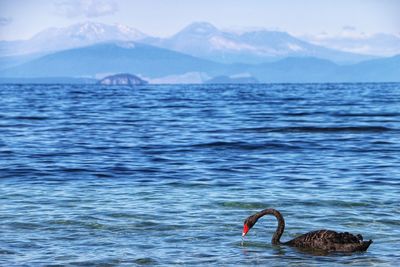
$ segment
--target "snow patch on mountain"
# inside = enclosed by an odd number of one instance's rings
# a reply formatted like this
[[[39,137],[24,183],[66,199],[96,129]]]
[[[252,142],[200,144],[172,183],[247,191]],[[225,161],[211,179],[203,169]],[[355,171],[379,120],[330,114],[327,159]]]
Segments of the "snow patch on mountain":
[[[297,52],[299,51],[303,51],[304,49],[298,45],[297,44],[293,44],[289,43],[288,45],[287,43],[287,48],[288,46],[289,50]]]
[[[211,43],[213,49],[219,50],[223,50],[227,49],[237,51],[247,50],[248,51],[254,51],[254,52],[258,50],[257,48],[247,44],[243,43],[236,42],[220,36],[214,36],[210,38],[210,45]]]
[[[62,50],[86,46],[98,43],[113,41],[136,41],[141,40],[147,37],[145,34],[133,28],[119,24],[113,25],[91,22],[83,22],[64,28],[49,28],[37,34],[30,39],[26,41],[8,42],[4,42],[0,48],[1,53],[0,56],[16,55],[37,53],[61,51]]]

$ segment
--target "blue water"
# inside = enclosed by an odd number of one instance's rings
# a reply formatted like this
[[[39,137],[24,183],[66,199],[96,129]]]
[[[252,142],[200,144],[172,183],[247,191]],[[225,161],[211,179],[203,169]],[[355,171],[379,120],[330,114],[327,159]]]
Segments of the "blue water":
[[[278,84],[274,85],[233,85],[149,86],[137,88],[109,88],[96,86],[62,85],[0,85],[0,266],[35,266],[58,265],[80,266],[191,265],[205,266],[214,265],[315,266],[341,265],[362,266],[399,266],[400,259],[400,84]],[[241,238],[243,220],[251,214],[267,207],[274,207],[282,212],[287,222],[283,241],[309,231],[325,228],[362,234],[364,238],[375,240],[367,252],[348,255],[315,255],[287,247],[271,246],[270,241],[277,223],[273,217],[265,217],[250,231],[243,244]]]

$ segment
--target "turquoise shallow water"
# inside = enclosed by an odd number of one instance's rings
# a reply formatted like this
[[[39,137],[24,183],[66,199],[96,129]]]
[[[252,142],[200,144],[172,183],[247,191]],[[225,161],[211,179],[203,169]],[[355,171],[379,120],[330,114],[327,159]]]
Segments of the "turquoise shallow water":
[[[0,93],[0,266],[37,266],[60,265],[75,266],[200,265],[335,266],[399,266],[400,260],[400,84],[278,84],[270,85],[147,86],[134,89],[67,85],[1,85]],[[356,233],[375,241],[367,252],[348,255],[317,256],[286,247],[273,246],[269,243],[277,223],[273,217],[264,217],[251,231],[242,245],[241,234],[244,219],[249,215],[267,207],[279,208],[286,220],[286,228],[282,241],[306,232],[325,228]]]

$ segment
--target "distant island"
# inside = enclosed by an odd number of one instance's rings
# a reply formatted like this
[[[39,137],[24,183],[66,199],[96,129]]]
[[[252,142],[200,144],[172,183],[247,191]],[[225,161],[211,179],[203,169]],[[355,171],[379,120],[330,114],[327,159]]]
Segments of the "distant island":
[[[148,84],[148,82],[134,75],[126,73],[120,73],[122,74],[117,74],[104,77],[104,78],[99,81],[98,80],[98,84],[105,85],[120,85],[131,86],[144,85]]]

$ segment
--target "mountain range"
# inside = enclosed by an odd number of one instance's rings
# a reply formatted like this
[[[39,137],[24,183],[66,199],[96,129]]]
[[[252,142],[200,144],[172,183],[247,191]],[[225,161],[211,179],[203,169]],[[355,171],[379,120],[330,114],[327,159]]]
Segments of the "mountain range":
[[[331,60],[338,63],[353,63],[373,58],[373,56],[364,55],[352,53],[331,49],[305,42],[285,32],[260,30],[238,33],[219,30],[211,24],[204,22],[197,22],[191,24],[176,34],[168,38],[146,38],[142,41],[152,45],[192,55],[198,57],[216,61],[223,63],[259,63],[275,61],[287,57],[314,57]]]
[[[120,24],[110,25],[100,23],[86,22],[77,24],[64,28],[49,28],[37,34],[28,40],[20,41],[0,41],[0,57],[38,54],[42,55],[46,53],[55,52],[72,48],[81,47],[103,42],[116,41],[134,41],[172,50],[178,52],[223,63],[260,63],[277,60],[287,57],[314,57],[331,60],[337,63],[353,63],[374,58],[374,56],[362,55],[318,46],[299,39],[285,32],[262,30],[251,31],[240,33],[219,30],[211,24],[206,22],[196,22],[189,25],[177,33],[167,38],[161,38],[149,36],[134,28]]]
[[[400,57],[379,58],[374,56],[345,52],[309,43],[284,32],[260,30],[238,33],[220,30],[208,23],[199,22],[189,25],[179,32],[167,38],[161,38],[149,36],[133,28],[121,25],[109,25],[87,22],[60,29],[52,28],[44,31],[25,41],[0,41],[0,78],[52,78],[59,77],[82,78],[101,78],[107,75],[122,72],[130,72],[154,82],[203,82],[217,76],[236,77],[249,77],[244,80],[257,80],[261,82],[325,82],[400,81]]]

